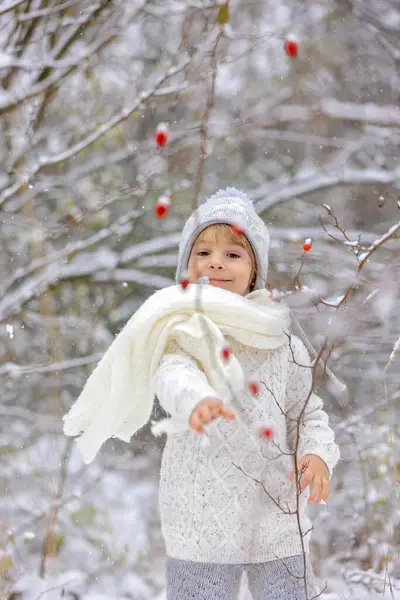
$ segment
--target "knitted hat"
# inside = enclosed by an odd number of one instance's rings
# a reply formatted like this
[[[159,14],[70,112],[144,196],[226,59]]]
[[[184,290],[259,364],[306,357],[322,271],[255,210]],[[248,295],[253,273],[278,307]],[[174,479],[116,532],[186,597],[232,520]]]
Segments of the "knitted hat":
[[[176,283],[178,284],[185,271],[187,271],[191,251],[194,243],[200,233],[210,225],[225,223],[239,226],[244,232],[255,254],[257,275],[254,290],[265,288],[266,284],[268,269],[269,235],[268,229],[262,220],[257,214],[251,201],[245,193],[232,187],[220,190],[209,198],[195,210],[186,222],[182,232],[179,248],[176,275]]]

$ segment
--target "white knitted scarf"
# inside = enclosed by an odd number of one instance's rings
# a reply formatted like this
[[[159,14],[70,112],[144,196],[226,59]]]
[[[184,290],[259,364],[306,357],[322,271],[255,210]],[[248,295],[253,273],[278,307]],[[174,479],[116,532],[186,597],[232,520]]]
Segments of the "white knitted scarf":
[[[226,343],[223,335],[229,335],[245,345],[263,349],[274,349],[284,344],[289,332],[289,309],[285,303],[272,301],[269,291],[263,289],[252,292],[244,297],[213,286],[191,284],[184,290],[180,285],[164,288],[149,297],[130,319],[111,345],[87,381],[79,397],[67,415],[63,417],[65,435],[78,436],[76,441],[86,464],[92,461],[103,443],[112,436],[128,442],[135,432],[148,422],[152,410],[154,395],[152,380],[163,354],[168,339],[175,339],[183,350],[190,353],[201,365],[213,389],[229,402],[234,394],[240,393],[245,385],[242,369],[236,358],[232,354],[226,361],[220,352]]]

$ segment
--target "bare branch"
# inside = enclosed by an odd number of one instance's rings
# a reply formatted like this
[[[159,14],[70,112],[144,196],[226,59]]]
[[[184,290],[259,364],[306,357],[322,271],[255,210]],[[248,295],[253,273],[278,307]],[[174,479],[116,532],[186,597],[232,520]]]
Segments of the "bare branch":
[[[55,14],[72,6],[78,4],[81,0],[69,0],[53,7],[44,9],[36,9],[24,14],[18,14],[16,17],[18,22],[24,22],[41,17],[48,16]],[[100,8],[100,4],[96,4],[96,8]]]
[[[366,250],[362,251],[360,239],[356,242],[351,241],[343,228],[339,225],[337,217],[334,214],[332,210],[328,205],[324,205],[329,215],[335,220],[335,226],[342,234],[344,238],[344,242],[338,239],[328,233],[329,236],[337,242],[350,247],[355,254],[359,263],[356,275],[357,282],[351,285],[344,294],[340,296],[334,304],[319,298],[316,304],[320,303],[326,306],[338,309],[346,304],[350,296],[360,285],[359,276],[365,265],[374,252],[395,236],[400,230],[400,221],[392,226],[388,231],[379,238],[374,240]],[[323,226],[326,232],[327,231],[324,225]]]
[[[14,0],[16,1],[12,3],[7,5],[0,8],[0,16],[16,8],[22,4],[26,2],[26,0]]]
[[[199,163],[195,186],[194,194],[192,204],[192,210],[196,209],[198,205],[199,196],[204,174],[204,167],[206,151],[206,147],[209,127],[209,122],[211,111],[215,103],[215,85],[217,73],[217,52],[218,46],[223,36],[223,29],[220,28],[211,51],[211,58],[212,68],[210,89],[208,95],[206,108],[200,129],[201,142]]]

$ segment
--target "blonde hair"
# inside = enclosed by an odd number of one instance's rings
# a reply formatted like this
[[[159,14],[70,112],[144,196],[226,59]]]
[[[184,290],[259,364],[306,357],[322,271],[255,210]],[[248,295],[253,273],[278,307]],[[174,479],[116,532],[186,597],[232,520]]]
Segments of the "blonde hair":
[[[252,263],[252,268],[249,281],[250,281],[249,287],[251,292],[253,290],[256,280],[257,274],[255,254],[251,245],[247,238],[244,234],[239,234],[235,233],[230,224],[224,223],[219,223],[208,226],[198,235],[198,240],[201,240],[206,229],[212,229],[214,235],[217,240],[224,239],[229,243],[236,244],[244,248],[250,255]]]

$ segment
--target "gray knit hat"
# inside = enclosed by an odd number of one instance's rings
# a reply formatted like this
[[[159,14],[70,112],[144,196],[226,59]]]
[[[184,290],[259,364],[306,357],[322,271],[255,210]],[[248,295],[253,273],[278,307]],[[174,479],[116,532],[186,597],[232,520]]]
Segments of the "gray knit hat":
[[[192,247],[199,234],[206,228],[211,225],[222,223],[239,226],[244,232],[254,252],[256,262],[257,276],[254,290],[265,288],[266,284],[268,269],[269,235],[268,229],[262,220],[257,214],[251,201],[245,193],[232,187],[220,190],[214,194],[195,210],[186,222],[182,232],[179,248],[176,275],[177,285],[184,273],[188,268],[189,259]]]

